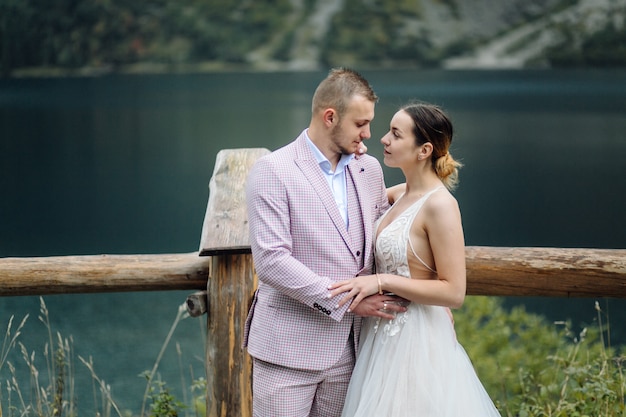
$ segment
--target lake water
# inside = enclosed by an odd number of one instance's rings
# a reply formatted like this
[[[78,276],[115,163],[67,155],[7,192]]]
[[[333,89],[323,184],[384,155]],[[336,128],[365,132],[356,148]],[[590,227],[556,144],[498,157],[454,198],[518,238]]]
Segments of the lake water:
[[[225,148],[260,147],[274,149],[292,140],[309,123],[311,93],[325,72],[300,73],[242,73],[187,75],[108,76],[99,78],[23,79],[0,80],[0,257],[99,254],[189,253],[197,250],[216,152]],[[418,99],[442,105],[451,114],[456,130],[452,153],[464,163],[457,195],[462,211],[467,245],[626,248],[626,71],[389,71],[363,72],[380,96],[369,147],[371,154],[380,157],[382,150],[379,141],[396,109],[408,100]],[[122,409],[139,410],[145,385],[139,374],[151,368],[187,291],[166,292],[45,296],[53,330],[73,339],[75,356],[93,356],[97,375],[112,385],[113,395]],[[164,380],[176,391],[182,377],[175,343],[179,345],[184,377],[188,379],[191,367],[196,378],[203,375],[204,317],[180,322],[160,369]],[[40,356],[48,336],[39,320],[39,297],[0,297],[0,332],[5,330],[9,317],[31,314],[21,341]],[[505,299],[508,305],[522,303],[554,320],[571,319],[582,325],[595,319],[592,299],[510,298]],[[602,300],[601,305],[609,311],[614,341],[626,342],[626,301]],[[401,181],[401,172],[385,169],[388,185]],[[84,371],[76,360],[76,373]],[[22,362],[16,353],[11,361]]]

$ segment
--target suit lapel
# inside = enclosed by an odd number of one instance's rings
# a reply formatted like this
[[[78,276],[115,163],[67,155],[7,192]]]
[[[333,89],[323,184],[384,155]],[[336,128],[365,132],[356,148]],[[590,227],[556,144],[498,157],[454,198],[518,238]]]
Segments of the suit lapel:
[[[367,261],[372,254],[372,250],[373,228],[371,207],[367,199],[369,190],[367,182],[365,169],[361,161],[355,159],[347,166],[354,181],[356,191],[356,195],[360,208],[362,212],[365,241],[365,253],[364,260]]]
[[[348,247],[351,247],[351,241],[344,221],[340,213],[331,191],[323,174],[307,143],[303,134],[298,139],[298,156],[295,161],[297,165],[309,181],[322,202],[333,223],[339,232]]]

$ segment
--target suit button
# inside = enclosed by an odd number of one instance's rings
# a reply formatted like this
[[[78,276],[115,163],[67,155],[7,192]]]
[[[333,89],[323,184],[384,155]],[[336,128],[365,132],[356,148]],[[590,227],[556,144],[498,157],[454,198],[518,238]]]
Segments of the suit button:
[[[314,307],[318,310],[326,314],[327,315],[331,315],[331,311],[328,309],[322,306],[317,303],[314,303]]]
[[[361,254],[360,250],[359,252],[358,250],[356,253],[357,256],[360,256]]]

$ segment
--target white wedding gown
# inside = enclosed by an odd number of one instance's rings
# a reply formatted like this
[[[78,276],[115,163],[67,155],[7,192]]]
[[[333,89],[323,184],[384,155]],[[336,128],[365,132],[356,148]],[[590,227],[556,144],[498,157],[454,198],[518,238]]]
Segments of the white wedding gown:
[[[358,356],[348,391],[342,417],[392,416],[397,417],[501,417],[478,378],[471,362],[462,346],[457,342],[452,322],[445,307],[411,303],[405,313],[398,314],[394,320],[371,318],[364,319]],[[426,194],[380,232],[376,242],[376,264],[379,273],[390,273],[410,278],[407,256],[410,227],[415,216],[429,196],[440,188]]]

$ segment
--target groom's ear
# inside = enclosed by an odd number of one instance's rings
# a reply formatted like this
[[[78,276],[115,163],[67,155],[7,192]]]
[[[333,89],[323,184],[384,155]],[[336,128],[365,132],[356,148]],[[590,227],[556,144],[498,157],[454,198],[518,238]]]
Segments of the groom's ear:
[[[327,108],[323,113],[323,118],[324,124],[328,127],[329,127],[338,122],[338,116],[336,111],[332,108]]]

